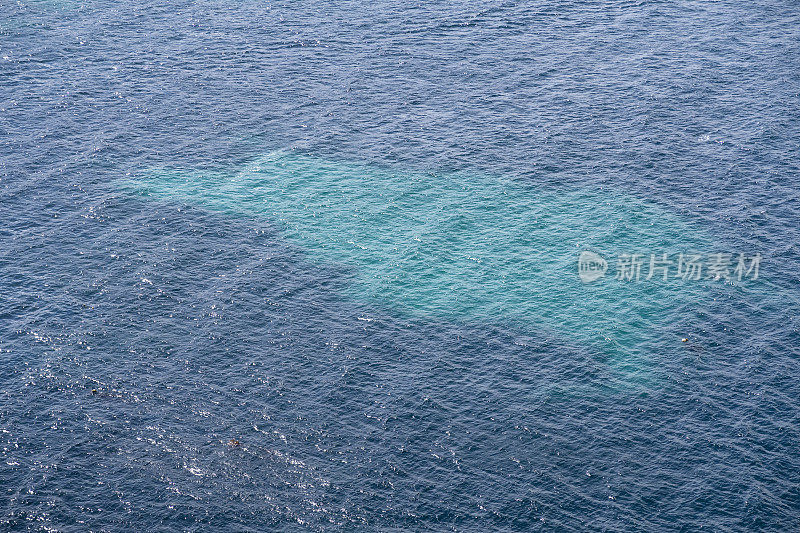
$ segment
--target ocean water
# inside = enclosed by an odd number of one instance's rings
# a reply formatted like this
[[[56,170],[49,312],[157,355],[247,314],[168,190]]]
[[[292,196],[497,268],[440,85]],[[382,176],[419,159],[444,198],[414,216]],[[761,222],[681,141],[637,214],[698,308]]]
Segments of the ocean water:
[[[140,1],[0,1],[0,531],[535,531],[791,531],[800,527],[800,282],[800,166],[800,10],[791,2],[446,2],[403,6],[385,2],[176,2],[164,7]],[[731,254],[730,279],[678,277],[677,258],[697,253],[709,264],[716,253]],[[577,261],[584,250],[609,261],[604,278],[582,283]],[[640,279],[619,279],[622,253],[643,256]],[[648,278],[650,254],[671,259],[668,279]],[[758,275],[734,272],[739,254],[762,258]]]
[[[430,320],[498,322],[586,343],[591,343],[623,372],[617,378],[632,385],[650,378],[649,352],[668,349],[677,339],[653,333],[653,328],[664,328],[686,304],[696,303],[707,283],[669,283],[669,271],[663,283],[610,283],[585,286],[577,275],[576,262],[580,250],[657,250],[663,253],[685,250],[715,249],[702,230],[659,208],[609,190],[585,191],[579,188],[538,190],[527,183],[473,174],[429,174],[374,168],[367,165],[321,160],[292,153],[276,152],[255,159],[230,175],[192,171],[154,170],[121,182],[121,188],[146,197],[199,205],[206,209],[237,216],[273,220],[286,239],[297,244],[313,262],[339,266],[351,280],[346,292],[355,300],[379,305],[398,313],[415,314]]]

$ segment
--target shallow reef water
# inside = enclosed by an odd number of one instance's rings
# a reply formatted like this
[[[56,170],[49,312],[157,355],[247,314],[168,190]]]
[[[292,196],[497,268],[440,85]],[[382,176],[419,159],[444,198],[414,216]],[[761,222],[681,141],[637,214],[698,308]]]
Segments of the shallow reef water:
[[[535,187],[525,183],[484,174],[408,172],[344,161],[322,159],[281,150],[256,158],[229,173],[156,169],[120,183],[122,188],[153,199],[192,204],[233,216],[259,217],[274,224],[311,259],[350,271],[349,295],[397,311],[420,314],[424,318],[509,324],[535,331],[549,330],[577,342],[590,343],[607,353],[608,361],[625,372],[631,385],[650,374],[646,355],[664,336],[664,325],[676,320],[674,314],[703,297],[710,279],[681,279],[676,268],[679,255],[719,250],[701,228],[662,208],[611,189],[589,191],[573,187]],[[585,249],[609,256],[610,272],[593,285],[580,282],[577,259]],[[638,254],[641,263],[635,278],[615,277],[613,261],[621,254]],[[649,256],[656,255],[661,266],[650,273]]]

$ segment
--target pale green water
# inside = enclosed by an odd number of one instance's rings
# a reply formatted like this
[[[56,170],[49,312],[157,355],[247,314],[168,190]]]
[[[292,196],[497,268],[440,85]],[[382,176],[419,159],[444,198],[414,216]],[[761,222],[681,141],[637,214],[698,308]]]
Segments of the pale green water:
[[[548,331],[576,343],[597,347],[625,382],[648,382],[652,352],[680,340],[666,337],[662,329],[678,306],[700,296],[705,281],[645,279],[650,253],[712,251],[711,240],[689,222],[654,205],[615,191],[546,189],[482,174],[426,174],[379,168],[359,163],[323,160],[290,152],[275,152],[260,158],[228,174],[189,170],[156,170],[124,182],[125,189],[156,198],[196,204],[210,210],[241,216],[260,217],[281,224],[287,239],[303,248],[311,260],[344,266],[353,272],[354,281],[349,288],[349,297],[390,307],[399,312],[453,320],[511,324],[530,331]],[[607,278],[592,284],[581,284],[577,274],[577,257],[583,249],[598,251],[610,261]],[[613,278],[616,255],[634,252],[646,254],[640,283],[623,282]]]

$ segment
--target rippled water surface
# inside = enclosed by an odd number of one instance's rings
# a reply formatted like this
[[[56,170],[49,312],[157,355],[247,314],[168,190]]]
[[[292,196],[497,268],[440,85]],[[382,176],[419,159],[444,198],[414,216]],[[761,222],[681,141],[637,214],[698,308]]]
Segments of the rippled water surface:
[[[800,9],[794,2],[446,2],[405,5],[382,2],[141,2],[0,0],[0,531],[537,531],[570,530],[791,531],[800,527],[800,249]],[[758,279],[646,279],[650,254],[732,253],[762,256]],[[609,273],[588,285],[578,278],[578,255],[586,249],[608,258]],[[633,252],[645,257],[640,281],[615,280],[616,257]]]

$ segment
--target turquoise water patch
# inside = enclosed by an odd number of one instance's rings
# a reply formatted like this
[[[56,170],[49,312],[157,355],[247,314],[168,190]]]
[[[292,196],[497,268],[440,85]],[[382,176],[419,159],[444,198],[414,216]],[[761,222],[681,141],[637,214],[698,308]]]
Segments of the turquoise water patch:
[[[331,161],[290,152],[272,152],[226,174],[192,170],[155,170],[121,184],[126,190],[151,197],[200,205],[207,209],[233,215],[264,218],[280,224],[287,240],[301,246],[311,260],[343,266],[354,273],[348,296],[361,301],[376,302],[400,312],[441,319],[511,324],[532,331],[546,330],[574,342],[595,347],[626,383],[648,383],[658,351],[677,339],[664,339],[664,328],[680,308],[700,296],[707,282],[656,277],[647,281],[650,254],[711,251],[711,240],[686,220],[651,203],[611,190],[554,189],[483,174],[406,172],[354,162]],[[582,283],[578,276],[577,259],[583,250],[592,250],[609,260],[609,274],[594,283]],[[639,283],[614,279],[614,267],[618,253],[639,253],[644,256]]]

